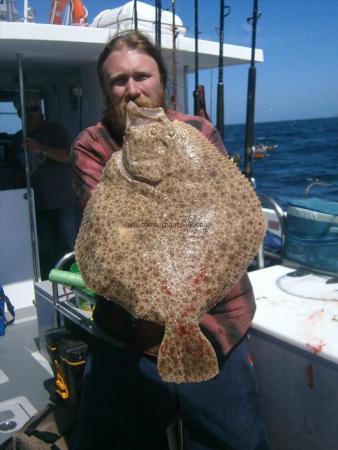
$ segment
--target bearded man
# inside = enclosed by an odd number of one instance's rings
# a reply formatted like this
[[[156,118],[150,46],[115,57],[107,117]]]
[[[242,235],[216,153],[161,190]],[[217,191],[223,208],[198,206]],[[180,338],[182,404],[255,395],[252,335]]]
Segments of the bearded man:
[[[134,318],[117,304],[100,297],[97,301],[93,316],[94,322],[102,331],[100,339],[95,338],[89,352],[84,377],[74,450],[167,450],[166,429],[175,418],[180,417],[184,427],[185,449],[194,450],[222,449],[243,450],[267,450],[268,446],[264,431],[260,402],[256,384],[255,371],[247,348],[246,337],[255,309],[255,304],[252,289],[246,273],[223,300],[203,317],[199,327],[212,344],[217,355],[221,373],[210,380],[199,383],[165,383],[157,373],[156,360],[159,345],[163,338],[163,327],[151,322]],[[94,188],[100,180],[102,171],[112,154],[121,150],[125,128],[127,103],[132,100],[139,106],[152,108],[163,107],[169,120],[181,120],[194,126],[222,152],[227,155],[217,130],[205,118],[187,115],[165,108],[166,70],[159,50],[143,35],[136,31],[128,31],[114,37],[105,47],[99,57],[97,65],[98,76],[105,100],[105,112],[101,122],[83,131],[74,142],[71,154],[73,169],[73,182],[80,205],[84,208]]]

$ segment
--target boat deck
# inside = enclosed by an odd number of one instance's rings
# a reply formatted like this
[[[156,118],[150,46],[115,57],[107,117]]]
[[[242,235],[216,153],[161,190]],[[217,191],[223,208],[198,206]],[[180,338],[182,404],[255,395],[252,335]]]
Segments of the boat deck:
[[[36,311],[35,306],[21,309],[17,311],[15,323],[10,325],[6,328],[5,335],[0,337],[0,357],[1,361],[0,372],[0,444],[6,440],[18,429],[38,410],[50,402],[50,389],[53,383],[52,371],[48,362],[39,352],[39,343]]]

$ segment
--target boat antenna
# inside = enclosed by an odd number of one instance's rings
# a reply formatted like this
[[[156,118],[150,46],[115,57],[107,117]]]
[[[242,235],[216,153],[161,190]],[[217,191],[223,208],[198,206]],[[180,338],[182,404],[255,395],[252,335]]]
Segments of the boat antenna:
[[[134,0],[133,10],[134,14],[134,29],[136,30],[138,29],[138,25],[137,8],[137,0]]]
[[[258,11],[258,0],[253,0],[253,16],[247,19],[247,22],[252,25],[252,35],[251,56],[251,60],[248,75],[247,105],[246,116],[245,142],[244,147],[244,174],[252,183],[254,182],[253,175],[252,160],[254,148],[254,120],[255,100],[256,78],[255,58],[256,38],[256,32],[257,22],[261,15]]]
[[[172,0],[172,29],[173,39],[172,60],[172,69],[173,85],[172,102],[172,106],[175,111],[177,108],[177,72],[176,51],[176,47],[177,29],[175,21],[175,8],[176,4],[175,0]]]
[[[155,44],[159,49],[161,46],[161,0],[156,0],[155,5]]]
[[[198,37],[199,33],[198,24],[198,0],[195,0],[194,3],[195,28],[195,88],[193,93],[194,101],[194,113],[195,115],[199,115],[199,94],[198,90],[199,80],[199,66],[198,45]]]
[[[224,94],[223,71],[223,56],[224,34],[224,18],[230,14],[230,6],[224,4],[224,0],[220,0],[220,17],[219,40],[219,56],[218,75],[217,98],[217,121],[216,126],[218,130],[223,142],[224,140]]]

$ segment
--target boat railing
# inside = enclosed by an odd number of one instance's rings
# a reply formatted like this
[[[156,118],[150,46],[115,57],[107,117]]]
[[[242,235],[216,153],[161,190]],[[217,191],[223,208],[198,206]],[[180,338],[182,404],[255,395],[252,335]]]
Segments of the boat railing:
[[[55,316],[54,318],[56,326],[60,326],[61,324],[60,314],[57,307],[58,297],[58,285],[56,282],[52,282],[53,301],[54,305],[54,310]],[[75,259],[75,253],[74,251],[66,254],[59,260],[55,266],[55,270],[56,269],[64,268],[65,264],[69,263]]]
[[[307,187],[305,188],[304,197],[307,198],[312,188],[317,185],[324,186],[330,186],[333,184],[326,182],[324,182],[320,180],[317,178],[308,178],[305,180],[309,182],[309,183]]]
[[[267,257],[274,261],[274,262],[279,263],[282,261],[285,238],[285,225],[286,213],[278,203],[271,197],[267,195],[259,193],[258,196],[262,204],[262,205],[266,205],[273,210],[278,220],[280,228],[281,242],[280,253],[275,253],[264,248],[264,242],[258,256],[258,268],[265,268],[265,257]]]

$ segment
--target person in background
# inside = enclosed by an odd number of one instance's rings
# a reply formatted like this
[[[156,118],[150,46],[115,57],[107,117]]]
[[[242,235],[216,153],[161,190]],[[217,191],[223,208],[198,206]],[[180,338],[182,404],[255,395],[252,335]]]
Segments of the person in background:
[[[12,151],[13,165],[15,169],[15,187],[26,187],[26,164],[24,146],[26,146],[31,184],[34,194],[41,274],[42,279],[48,278],[49,271],[54,267],[56,263],[65,253],[73,250],[79,223],[79,216],[71,181],[71,167],[69,163],[70,144],[66,130],[59,123],[52,123],[44,120],[39,96],[35,94],[26,94],[25,99],[25,107],[27,138],[23,140],[23,134],[20,130],[14,137],[12,143]],[[15,100],[15,106],[21,118],[20,103]]]
[[[156,365],[157,352],[163,336],[163,328],[157,324],[135,318],[118,305],[101,297],[97,300],[93,318],[96,325],[105,332],[102,338],[94,338],[89,352],[84,375],[77,427],[73,450],[166,450],[166,429],[175,418],[181,417],[184,426],[185,450],[229,449],[234,450],[268,450],[263,423],[260,399],[257,388],[255,370],[247,346],[246,335],[255,311],[255,303],[249,278],[245,273],[242,278],[219,304],[202,318],[200,325],[202,331],[212,344],[218,357],[220,373],[212,379],[198,383],[165,383],[159,376]],[[159,50],[143,35],[135,30],[116,35],[105,47],[99,57],[97,65],[98,75],[105,101],[104,117],[98,124],[83,131],[73,143],[71,155],[74,188],[83,209],[100,179],[102,171],[113,153],[121,150],[125,129],[126,107],[130,100],[143,107],[165,107],[166,71]],[[169,120],[181,120],[197,128],[226,155],[225,149],[217,131],[205,118],[187,115],[164,108]]]
[[[5,293],[2,285],[0,282],[0,336],[4,335],[6,326],[14,322],[15,318],[15,312],[14,307]],[[7,308],[8,312],[11,316],[10,320],[7,319],[5,312],[5,307]]]

